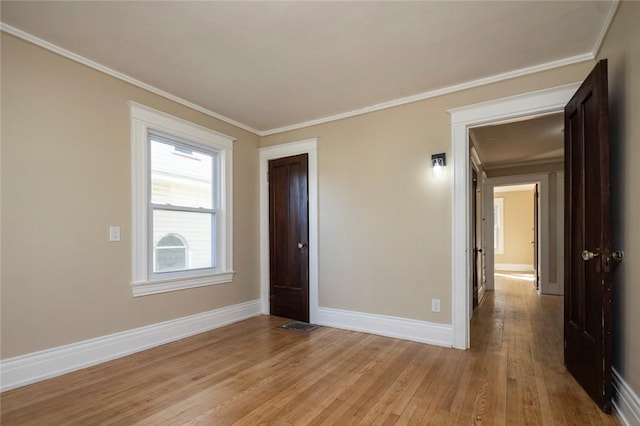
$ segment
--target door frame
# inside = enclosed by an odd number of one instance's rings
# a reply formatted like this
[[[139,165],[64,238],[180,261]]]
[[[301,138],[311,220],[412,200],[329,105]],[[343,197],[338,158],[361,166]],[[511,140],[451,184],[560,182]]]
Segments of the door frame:
[[[549,225],[550,221],[549,196],[549,178],[548,173],[534,173],[536,174],[517,175],[489,178],[486,180],[486,189],[484,203],[487,209],[493,208],[494,188],[497,187],[522,184],[539,184],[539,194],[538,205],[533,207],[538,209],[539,224],[537,237],[539,246],[538,261],[538,265],[533,266],[538,269],[538,273],[540,277],[540,285],[539,294],[543,289],[547,290],[550,286],[549,249]],[[495,290],[494,276],[495,270],[495,257],[493,251],[489,250],[487,253],[487,290]],[[493,232],[489,232],[494,227],[493,215],[487,215],[485,222],[487,237],[487,245],[492,248],[494,244],[493,237]]]
[[[452,309],[452,348],[467,349],[470,343],[469,306],[470,265],[469,259],[470,241],[469,234],[470,230],[469,203],[470,183],[469,128],[483,125],[504,123],[527,117],[540,116],[563,111],[565,106],[583,82],[578,82],[561,86],[448,110],[451,117],[451,152],[453,169],[452,208],[451,289]]]
[[[302,154],[308,154],[308,188],[309,240],[308,244],[309,254],[309,323],[316,323],[318,319],[318,208],[317,137],[293,142],[266,147],[259,149],[260,164],[259,169],[260,215],[259,229],[260,235],[260,288],[261,314],[270,315],[269,293],[270,287],[269,244],[269,199],[268,166],[269,160]]]

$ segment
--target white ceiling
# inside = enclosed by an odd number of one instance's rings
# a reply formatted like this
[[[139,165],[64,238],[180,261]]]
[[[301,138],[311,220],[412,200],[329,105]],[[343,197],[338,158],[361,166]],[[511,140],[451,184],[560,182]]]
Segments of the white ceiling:
[[[557,113],[539,117],[505,124],[477,127],[469,130],[479,157],[487,170],[508,165],[526,164],[558,161],[562,161],[564,154],[564,113]]]
[[[511,76],[593,58],[617,7],[617,1],[575,1],[365,2],[119,2],[24,2],[2,1],[1,17],[4,30],[42,44],[48,42],[144,83],[263,134],[314,121],[319,121],[418,99]]]

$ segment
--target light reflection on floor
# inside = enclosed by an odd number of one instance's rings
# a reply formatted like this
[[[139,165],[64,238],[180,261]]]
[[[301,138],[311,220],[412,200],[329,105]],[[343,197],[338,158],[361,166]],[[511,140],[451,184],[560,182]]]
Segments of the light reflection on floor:
[[[510,273],[500,272],[496,272],[495,275],[496,276],[526,281],[531,281],[531,282],[535,281],[535,275],[531,273],[509,272]]]

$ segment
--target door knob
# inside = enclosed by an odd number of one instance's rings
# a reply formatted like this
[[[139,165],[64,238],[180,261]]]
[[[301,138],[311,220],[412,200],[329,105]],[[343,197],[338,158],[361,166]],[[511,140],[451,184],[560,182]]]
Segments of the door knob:
[[[299,249],[302,249],[307,247],[307,245],[308,244],[299,242],[297,245]]]
[[[586,261],[587,261],[596,257],[600,256],[599,248],[598,250],[597,248],[595,252],[592,252],[588,250],[583,250],[581,255],[583,260]]]

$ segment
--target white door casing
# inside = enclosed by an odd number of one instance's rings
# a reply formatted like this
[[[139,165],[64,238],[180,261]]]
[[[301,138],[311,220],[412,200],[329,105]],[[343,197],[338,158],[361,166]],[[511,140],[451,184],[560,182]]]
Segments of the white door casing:
[[[267,315],[270,313],[269,294],[269,197],[268,172],[268,160],[308,153],[308,182],[309,224],[309,323],[318,323],[318,248],[318,181],[317,158],[317,139],[313,138],[289,143],[260,148],[259,152],[260,160],[259,182],[260,194],[260,290],[262,309],[262,313]]]
[[[453,176],[452,203],[452,346],[461,349],[469,349],[469,307],[470,301],[468,289],[471,277],[469,256],[470,244],[469,232],[470,228],[469,205],[470,178],[469,137],[469,128],[482,125],[503,123],[526,117],[540,116],[563,111],[566,104],[582,83],[578,82],[562,86],[448,110],[451,116],[452,154]]]
[[[539,183],[539,204],[534,208],[538,208],[539,225],[538,228],[538,240],[540,247],[539,266],[534,266],[538,268],[538,272],[540,276],[540,288],[545,292],[549,285],[549,178],[548,173],[538,173],[534,174],[519,175],[489,178],[486,181],[486,195],[484,199],[486,209],[493,208],[494,188],[500,186],[534,183]],[[495,286],[494,280],[495,266],[495,259],[493,250],[487,251],[487,289],[494,290]],[[488,215],[485,221],[486,231],[493,230],[494,222],[493,215]],[[493,247],[494,242],[493,231],[487,237],[489,247]]]

